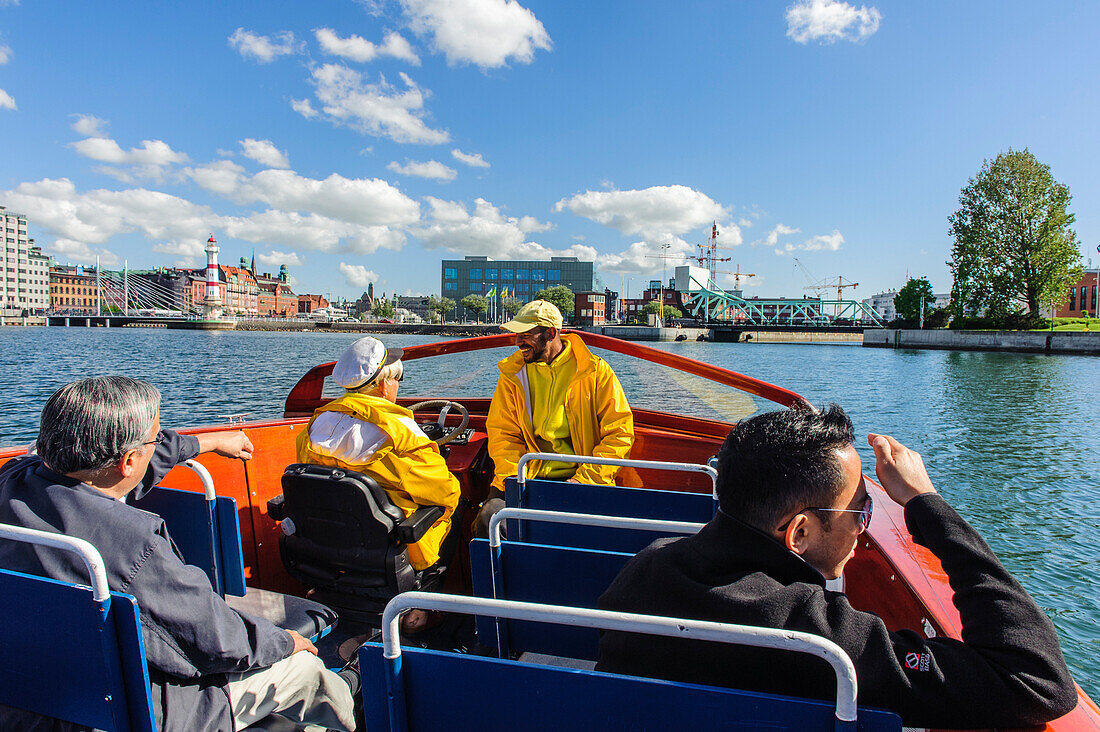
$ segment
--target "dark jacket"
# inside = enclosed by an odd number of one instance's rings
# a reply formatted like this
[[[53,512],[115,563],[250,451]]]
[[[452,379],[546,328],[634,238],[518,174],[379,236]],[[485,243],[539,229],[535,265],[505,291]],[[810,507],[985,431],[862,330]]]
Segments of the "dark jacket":
[[[185,732],[234,729],[224,674],[268,666],[291,655],[294,643],[288,634],[265,620],[244,616],[229,608],[219,595],[215,594],[204,571],[184,564],[160,517],[108,497],[95,488],[52,471],[33,455],[9,461],[0,471],[0,522],[86,539],[102,554],[111,590],[133,595],[138,601],[157,729]],[[70,553],[23,543],[0,541],[0,567],[86,584],[88,575],[80,559]],[[174,466],[198,454],[197,439],[163,429],[164,443],[158,445],[142,484],[130,495],[143,495]],[[31,726],[19,716],[27,713],[0,709],[0,729],[22,729]]]
[[[859,704],[897,711],[907,726],[952,728],[1016,726],[1046,722],[1071,711],[1077,703],[1077,693],[1065,664],[1053,625],[975,531],[939,495],[929,494],[912,499],[905,507],[906,522],[915,542],[928,548],[943,562],[961,618],[963,642],[906,630],[890,633],[878,615],[853,610],[845,594],[826,590],[824,576],[778,542],[738,520],[719,512],[696,536],[655,541],[629,562],[598,602],[602,609],[796,630],[823,636],[840,645],[850,656],[857,671]],[[804,654],[607,631],[600,640],[598,670],[829,700],[835,699],[835,676],[825,661]]]

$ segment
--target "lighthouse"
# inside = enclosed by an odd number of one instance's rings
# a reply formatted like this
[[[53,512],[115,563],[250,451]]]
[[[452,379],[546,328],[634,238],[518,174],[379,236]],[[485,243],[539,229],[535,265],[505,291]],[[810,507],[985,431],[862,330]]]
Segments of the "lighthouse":
[[[218,264],[217,260],[219,249],[212,233],[205,248],[207,259],[205,297],[203,301],[203,310],[205,319],[218,320],[222,315],[221,305],[222,307],[218,284]]]

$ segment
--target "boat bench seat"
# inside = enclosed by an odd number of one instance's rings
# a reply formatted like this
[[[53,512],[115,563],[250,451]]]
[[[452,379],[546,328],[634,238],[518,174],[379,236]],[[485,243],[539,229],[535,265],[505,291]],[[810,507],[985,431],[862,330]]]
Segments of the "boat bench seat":
[[[474,539],[470,545],[471,576],[473,596],[586,608],[596,608],[596,601],[634,554],[507,541],[501,541],[500,567],[495,595],[490,558],[491,547],[487,539]],[[598,649],[598,631],[594,628],[549,624],[520,620],[502,620],[506,652],[534,653],[596,661]],[[491,648],[497,648],[496,622],[493,618],[479,616],[476,623],[479,642]]]
[[[0,704],[91,728],[116,732],[156,732],[138,603],[133,596],[108,590],[105,575],[92,579],[91,587],[0,568],[0,644],[5,658],[0,667]],[[57,538],[72,547],[73,539],[46,532],[33,532],[0,524],[0,541],[27,541],[57,547]],[[248,728],[257,732],[285,732],[303,729],[282,718],[269,717]],[[80,551],[93,565],[104,566],[97,552]]]
[[[134,506],[157,514],[163,519],[173,540],[187,563],[203,569],[211,580],[211,586],[235,610],[266,619],[281,628],[296,631],[315,643],[329,633],[338,621],[337,613],[323,604],[307,599],[246,586],[238,512],[235,499],[218,495],[211,503],[203,493],[160,487],[155,487],[139,501],[132,502]]]
[[[400,648],[395,622],[383,628],[383,643],[366,643],[358,649],[366,729],[396,732],[447,729],[461,723],[483,729],[592,729],[611,730],[752,729],[826,731],[901,732],[901,719],[891,712],[855,707],[855,685],[838,686],[838,701],[830,702],[646,678],[418,648]],[[589,611],[516,603],[504,603],[451,596],[416,592],[397,597],[386,611],[394,619],[400,608],[425,604],[439,610],[469,613],[488,610],[505,615],[537,614],[551,623],[597,627],[613,618],[622,623],[627,616],[609,613],[596,618]],[[651,627],[664,623],[663,636],[684,631],[684,625],[698,626],[699,621],[628,617],[636,632],[657,632]],[[732,635],[747,630],[741,627],[711,624]],[[387,658],[385,651],[397,638],[396,654]],[[853,721],[840,721],[842,701],[846,717]]]
[[[539,479],[527,479],[522,490],[513,476],[505,480],[505,503],[510,507],[628,517],[706,523],[713,517],[716,505],[711,495],[705,494],[614,486],[604,486]],[[597,527],[532,522],[523,520],[508,520],[507,535],[512,540],[549,545],[570,546],[613,551],[636,553],[664,534],[647,530]]]

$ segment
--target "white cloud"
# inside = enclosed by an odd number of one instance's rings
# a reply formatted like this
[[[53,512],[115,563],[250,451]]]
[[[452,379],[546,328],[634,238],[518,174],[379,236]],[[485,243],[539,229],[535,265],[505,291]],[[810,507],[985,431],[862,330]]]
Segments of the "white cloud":
[[[172,255],[176,257],[172,265],[179,267],[188,267],[205,260],[205,241],[200,239],[161,242],[155,244],[150,248],[153,252]]]
[[[489,162],[485,161],[481,153],[466,153],[456,148],[451,151],[452,156],[457,160],[468,166],[473,167],[487,168],[491,166]]]
[[[347,126],[367,134],[388,138],[401,143],[440,144],[449,141],[449,133],[431,128],[424,121],[424,102],[428,92],[422,91],[408,75],[403,73],[399,75],[406,88],[400,92],[380,75],[378,83],[368,84],[363,74],[340,64],[327,64],[313,70],[311,81],[325,118],[334,124]],[[308,119],[319,115],[308,100],[294,100],[291,106]]]
[[[430,36],[434,49],[443,53],[450,65],[469,63],[485,69],[504,66],[511,60],[525,64],[533,61],[536,50],[551,50],[551,39],[542,24],[531,11],[514,0],[401,0],[412,30],[419,35]]]
[[[256,257],[260,264],[267,266],[276,267],[284,264],[288,266],[302,266],[306,260],[295,252],[281,252],[277,250],[273,250],[267,254],[259,253]]]
[[[420,162],[406,160],[406,164],[402,165],[394,161],[387,165],[387,169],[402,175],[431,179],[446,182],[453,180],[457,175],[457,171],[435,160]]]
[[[244,156],[254,160],[270,168],[290,169],[290,164],[285,152],[280,150],[269,140],[258,140],[249,138],[239,141]]]
[[[786,9],[786,18],[788,26],[786,35],[797,43],[806,44],[812,41],[817,41],[823,44],[831,44],[839,40],[863,42],[877,31],[882,17],[880,11],[874,7],[862,6],[858,8],[840,0],[799,0]]]
[[[366,201],[361,191],[376,192],[372,181],[349,181],[345,179],[318,181],[301,178],[288,171],[265,171],[251,179],[243,177],[238,187],[254,197],[259,195],[288,204],[306,204],[333,196],[330,208],[335,211],[366,203],[366,213],[357,210],[354,217],[342,219],[318,213],[270,209],[238,216],[220,215],[210,208],[170,194],[138,188],[121,191],[97,190],[78,192],[70,179],[45,179],[32,183],[23,183],[9,191],[0,191],[0,199],[12,208],[26,213],[36,224],[57,237],[90,245],[102,244],[118,234],[137,232],[155,242],[154,251],[189,256],[200,249],[210,231],[222,231],[229,237],[267,245],[325,251],[345,251],[366,254],[381,248],[400,249],[406,240],[403,228],[386,222],[393,220],[415,221],[418,217],[418,204],[393,189],[396,197],[381,189],[381,195]],[[287,174],[296,178],[296,183],[281,187],[278,181],[257,181],[264,173]],[[406,200],[405,211],[384,211],[392,200],[396,206]],[[364,224],[368,213],[377,221]]]
[[[378,282],[379,276],[373,270],[368,270],[362,265],[355,265],[339,262],[339,268],[349,286],[360,288],[365,288],[370,284]]]
[[[776,247],[780,236],[785,236],[801,232],[800,229],[788,226],[780,223],[774,228],[766,234],[764,238],[753,242],[753,246],[760,244],[771,247]]]
[[[526,239],[527,232],[547,230],[548,226],[531,217],[508,217],[489,201],[479,198],[475,202],[472,214],[463,203],[427,197],[430,213],[429,221],[422,226],[410,229],[410,233],[419,238],[423,246],[428,249],[443,248],[467,254],[485,255],[497,258],[524,258],[541,259],[562,253]],[[596,253],[591,247],[582,247],[585,252]]]
[[[90,264],[95,262],[98,255],[101,266],[110,267],[120,264],[121,260],[117,254],[105,249],[94,249],[83,242],[60,238],[51,243],[43,246],[44,252],[53,256],[60,261],[86,263]]]
[[[259,35],[239,27],[228,39],[229,45],[240,53],[242,57],[253,59],[260,63],[269,63],[281,56],[296,54],[304,50],[304,43],[296,41],[294,34],[288,30],[268,36]]]
[[[407,61],[414,65],[420,65],[420,60],[407,40],[397,32],[388,33],[381,44],[375,44],[357,35],[341,38],[332,28],[319,28],[314,31],[316,38],[324,52],[358,62],[368,62],[382,55]]]
[[[728,214],[725,208],[701,192],[682,185],[656,186],[640,190],[614,191],[588,191],[560,201],[555,206],[556,211],[568,210],[577,215],[618,230],[625,235],[641,235],[648,241],[660,241],[689,231],[717,219],[725,218]]]
[[[831,234],[823,235],[817,235],[800,244],[786,243],[782,249],[776,249],[776,254],[782,255],[796,251],[836,251],[840,249],[845,240],[843,236],[838,230],[834,230]]]
[[[259,201],[282,209],[303,210],[362,225],[406,225],[414,223],[419,219],[419,204],[386,181],[379,179],[350,179],[334,174],[322,180],[303,177],[293,171],[265,170],[252,177],[237,194],[246,201]]]
[[[0,65],[4,65],[10,60],[13,55],[13,50],[8,46],[0,43]]]
[[[105,138],[108,136],[105,130],[107,125],[107,121],[89,114],[75,114],[70,116],[76,118],[71,127],[74,131],[83,136],[90,138]]]
[[[183,168],[182,174],[190,178],[203,189],[225,196],[231,196],[241,185],[246,169],[231,160],[219,160],[200,166]]]
[[[311,103],[308,99],[303,99],[301,100],[292,100],[291,103],[292,109],[307,119],[311,119],[315,117],[319,114],[313,107]]]
[[[0,109],[5,109],[16,110],[17,106],[15,100],[4,90],[0,88]]]
[[[671,237],[658,244],[654,244],[647,241],[634,242],[623,252],[599,255],[596,260],[598,268],[604,272],[620,274],[650,274],[663,272],[670,274],[673,267],[688,264],[687,255],[692,253],[693,247],[685,241],[677,237]]]
[[[168,144],[160,140],[143,140],[141,147],[124,151],[114,139],[102,137],[91,137],[70,144],[82,156],[105,163],[161,167],[176,163],[187,162],[188,158],[186,154],[174,151]]]

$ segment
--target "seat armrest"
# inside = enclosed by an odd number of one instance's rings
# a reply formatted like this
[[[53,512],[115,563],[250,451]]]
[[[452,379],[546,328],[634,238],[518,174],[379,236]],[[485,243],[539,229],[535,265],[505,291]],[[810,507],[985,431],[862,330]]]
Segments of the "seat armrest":
[[[414,543],[420,540],[431,526],[445,514],[445,508],[438,506],[425,506],[417,509],[414,513],[398,524],[394,531],[394,536],[403,543],[408,544]]]
[[[284,503],[285,499],[283,494],[280,494],[267,501],[268,514],[271,519],[277,521],[283,521],[286,517]]]

